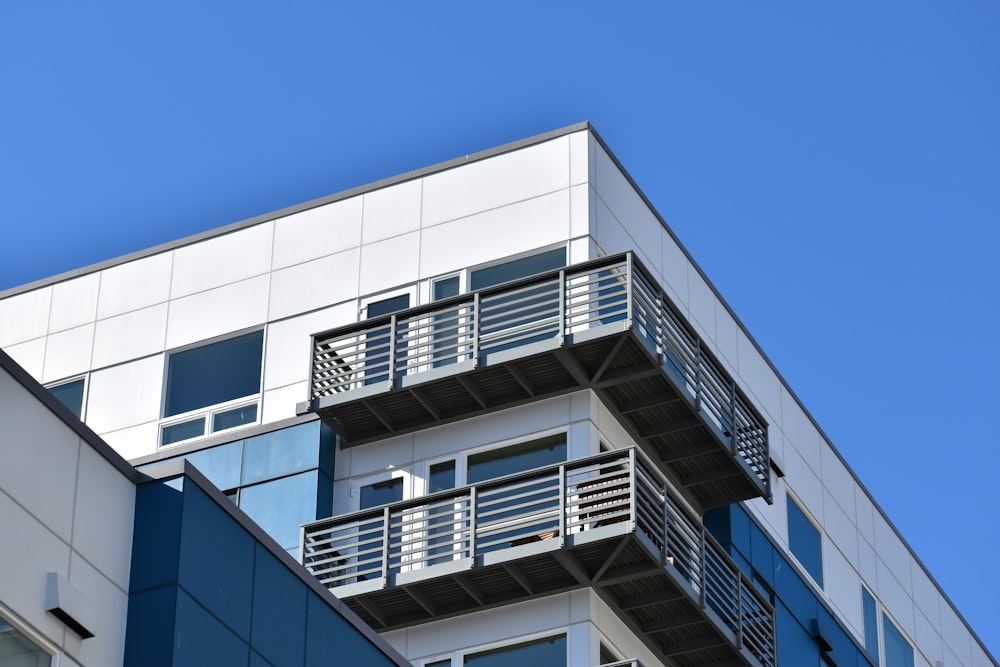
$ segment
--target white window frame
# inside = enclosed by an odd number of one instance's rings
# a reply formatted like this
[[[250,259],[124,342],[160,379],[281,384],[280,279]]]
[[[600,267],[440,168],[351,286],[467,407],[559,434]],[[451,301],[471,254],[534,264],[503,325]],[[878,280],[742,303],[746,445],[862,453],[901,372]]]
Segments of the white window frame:
[[[81,407],[79,419],[84,422],[86,418],[88,400],[89,386],[89,373],[82,374],[47,383],[43,386],[48,390],[78,381],[82,379],[84,383],[83,388]]]
[[[0,618],[6,623],[36,646],[41,651],[49,655],[49,667],[58,667],[60,661],[58,657],[62,655],[58,646],[46,637],[35,630],[25,622],[10,608],[0,602]]]

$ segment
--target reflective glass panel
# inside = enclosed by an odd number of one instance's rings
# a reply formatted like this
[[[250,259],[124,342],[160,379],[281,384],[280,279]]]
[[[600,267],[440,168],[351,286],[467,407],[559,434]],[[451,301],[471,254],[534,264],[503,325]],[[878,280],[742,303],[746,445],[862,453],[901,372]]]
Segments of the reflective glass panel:
[[[299,525],[313,521],[317,518],[318,471],[312,471],[242,488],[239,495],[239,506],[266,532],[284,548],[297,547],[299,540]]]
[[[444,490],[455,488],[455,472],[456,468],[454,460],[451,460],[430,465],[428,484],[428,493],[433,493]]]
[[[439,300],[458,295],[459,291],[459,276],[454,276],[441,279],[434,283],[434,289],[433,300]]]
[[[878,621],[876,603],[874,599],[867,589],[862,587],[863,618],[864,632],[864,640],[865,648],[871,656],[877,659],[879,654],[878,645],[878,632],[877,625]]]
[[[237,488],[240,483],[240,473],[239,475],[243,441],[237,441],[223,445],[186,454],[185,458],[198,468],[215,486],[224,491]]]
[[[259,331],[174,354],[169,357],[165,410],[164,417],[174,415],[259,393],[260,389],[263,331]]]
[[[84,379],[81,379],[48,388],[50,392],[64,405],[74,414],[78,417],[82,416],[82,412],[84,389]]]
[[[888,617],[883,614],[883,633],[885,652],[885,667],[914,667],[914,660],[913,649],[902,634]]]
[[[400,477],[395,478],[367,485],[361,487],[360,494],[360,509],[365,509],[403,500],[403,479]]]
[[[243,406],[222,412],[216,413],[213,418],[213,422],[212,431],[219,431],[247,424],[255,423],[257,419],[257,403],[251,405]]]
[[[195,419],[164,427],[162,431],[161,442],[162,445],[167,445],[204,435],[205,423],[205,417],[199,417]]]
[[[367,318],[372,318],[392,313],[396,311],[405,309],[409,307],[410,294],[402,294],[386,299],[369,303],[366,308],[366,314]]]
[[[48,667],[51,663],[51,657],[45,652],[36,646],[25,636],[2,619],[0,619],[0,667]]]
[[[557,249],[470,272],[470,290],[476,290],[566,266],[566,255],[565,248]]]
[[[472,654],[466,655],[463,662],[466,667],[508,667],[513,664],[522,667],[550,667],[566,665],[567,659],[566,639],[565,635],[558,636]]]
[[[817,584],[822,588],[823,584],[821,548],[821,540],[819,532],[791,496],[787,496],[787,504],[789,535],[789,546],[791,551]]]
[[[319,422],[316,421],[245,439],[242,472],[242,484],[248,484],[318,467],[320,442]]]
[[[470,484],[548,465],[565,461],[566,457],[566,434],[562,433],[535,440],[471,455],[468,460],[467,480]]]

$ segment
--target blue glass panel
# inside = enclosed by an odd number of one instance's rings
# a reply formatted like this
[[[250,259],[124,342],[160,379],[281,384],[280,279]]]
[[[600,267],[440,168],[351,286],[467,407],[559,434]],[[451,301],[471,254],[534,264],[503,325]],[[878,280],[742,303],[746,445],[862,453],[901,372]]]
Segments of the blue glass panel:
[[[176,630],[174,640],[174,665],[244,665],[248,663],[249,655],[249,646],[194,599],[186,594],[183,590],[178,590]]]
[[[186,591],[242,637],[249,641],[254,553],[255,540],[226,511],[195,485],[187,482],[184,491],[184,510],[181,527],[180,562],[179,583]],[[234,664],[227,661],[220,661],[213,664]],[[176,664],[194,664],[181,661]]]
[[[913,649],[902,634],[888,617],[883,614],[883,637],[885,652],[885,667],[914,667]]]
[[[48,388],[50,392],[77,417],[81,416],[82,412],[84,389],[84,378],[74,381]]]
[[[774,554],[775,571],[774,576],[776,594],[787,606],[792,614],[804,625],[810,624],[818,615],[818,603],[811,590],[799,574],[797,569],[792,567],[780,554]]]
[[[781,603],[775,605],[775,613],[777,660],[777,664],[782,667],[819,667],[821,663],[819,646],[811,635]]]
[[[787,495],[787,504],[789,535],[789,547],[792,553],[819,586],[823,587],[823,581],[820,533],[792,498]]]
[[[204,435],[205,429],[205,417],[198,417],[198,418],[169,426],[163,428],[161,438],[161,445],[168,445]]]
[[[454,488],[456,479],[456,465],[454,460],[450,460],[431,465],[429,470],[428,489],[428,493],[433,493],[440,491]]]
[[[222,412],[217,413],[213,416],[212,431],[219,431],[243,425],[255,423],[257,420],[257,403],[239,407]]]
[[[410,298],[409,294],[402,294],[390,298],[368,304],[366,310],[366,316],[370,319],[408,308],[410,302]]]
[[[250,438],[245,439],[242,474],[242,484],[244,485],[318,467],[320,443],[318,420]]]
[[[761,577],[769,586],[774,587],[774,572],[775,568],[773,560],[774,552],[774,547],[768,539],[763,533],[755,524],[751,524],[750,538],[751,558],[751,564]]]
[[[360,509],[366,509],[403,500],[403,479],[398,477],[363,486],[360,490]]]
[[[566,461],[566,434],[563,433],[507,447],[487,451],[469,456],[468,463],[467,480],[470,484],[548,465]]]
[[[517,645],[466,655],[464,661],[465,667],[508,667],[513,664],[522,667],[549,667],[567,664],[566,635],[560,635]]]
[[[254,579],[252,647],[275,664],[301,665],[305,656],[306,624],[306,584],[295,576],[269,552],[258,543]]]
[[[871,656],[877,659],[879,655],[878,644],[878,619],[876,602],[866,588],[862,587],[861,591],[862,597],[864,636],[865,648]]]
[[[434,283],[433,300],[439,300],[459,295],[459,276],[453,276],[439,280]]]
[[[566,265],[566,253],[564,247],[535,255],[470,272],[470,290],[476,290],[555,269],[560,268]]]
[[[183,493],[165,481],[152,481],[138,485],[136,492],[129,590],[132,594],[143,589],[176,583],[178,577],[179,563],[178,545],[180,541],[183,506]]]
[[[173,354],[169,357],[165,412],[165,417],[259,393],[262,352],[263,331],[257,331],[249,334]]]
[[[274,667],[274,664],[267,660],[255,651],[251,650],[250,657],[249,667]]]
[[[224,491],[238,487],[240,483],[240,471],[243,441],[237,441],[187,454],[184,457],[209,479],[215,486]]]
[[[317,471],[312,471],[276,480],[242,488],[240,494],[240,508],[250,516],[258,525],[284,548],[297,547],[299,542],[299,525],[317,519]]]

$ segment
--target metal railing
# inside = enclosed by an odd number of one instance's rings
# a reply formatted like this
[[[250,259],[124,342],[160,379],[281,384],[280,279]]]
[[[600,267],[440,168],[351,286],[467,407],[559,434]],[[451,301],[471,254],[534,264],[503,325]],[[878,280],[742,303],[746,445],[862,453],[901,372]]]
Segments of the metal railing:
[[[313,336],[310,400],[315,400],[379,383],[398,386],[402,379],[458,363],[474,367],[488,355],[552,338],[561,343],[565,338],[607,325],[629,326],[700,412],[730,444],[731,454],[742,457],[765,490],[769,489],[769,463],[766,425],[751,409],[730,377],[705,350],[703,343],[677,313],[664,293],[630,252],[542,274],[400,312]]]
[[[699,607],[711,610],[733,632],[738,644],[758,656],[773,656],[773,608],[705,529],[672,496],[665,481],[634,447],[572,461],[307,524],[301,528],[300,557],[304,566],[328,589],[370,581],[391,586],[395,576],[490,553],[552,539],[566,541],[603,527],[621,524],[621,535],[636,532],[665,568],[673,569],[688,586]],[[445,570],[428,571],[426,577],[447,574]]]

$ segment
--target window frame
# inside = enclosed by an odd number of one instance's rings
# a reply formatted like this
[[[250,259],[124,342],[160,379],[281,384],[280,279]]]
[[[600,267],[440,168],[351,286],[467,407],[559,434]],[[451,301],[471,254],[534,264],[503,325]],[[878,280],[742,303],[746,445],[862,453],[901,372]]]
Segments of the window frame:
[[[513,648],[518,645],[532,643],[550,638],[565,637],[567,649],[567,656],[566,663],[569,664],[570,626],[558,626],[553,628],[511,638],[507,638],[459,649],[446,653],[434,654],[425,658],[419,659],[414,662],[415,667],[427,667],[443,661],[450,661],[451,667],[463,667],[467,656],[509,647]]]
[[[63,655],[59,647],[47,638],[32,628],[29,624],[25,622],[9,607],[0,602],[0,620],[6,624],[36,647],[41,653],[49,655],[49,667],[56,667],[60,662],[59,658]]]
[[[268,337],[267,326],[259,326],[218,336],[176,348],[165,353],[159,411],[160,417],[157,424],[157,449],[190,443],[199,439],[230,432],[262,423],[262,414],[264,387],[264,375]],[[164,416],[167,409],[171,358],[175,355],[206,347],[251,334],[261,332],[260,370],[258,376],[258,392],[168,416]],[[217,415],[251,405],[256,405],[255,420],[216,430],[212,429],[214,420]],[[193,422],[200,417],[203,421],[202,433],[164,444],[164,430],[189,422]]]
[[[85,373],[81,375],[74,376],[53,382],[47,383],[43,386],[51,392],[51,390],[62,386],[81,381],[83,382],[80,411],[78,417],[81,421],[85,421],[88,400],[89,384],[89,373]],[[65,405],[60,399],[56,398],[61,404]]]
[[[801,514],[816,533],[818,541],[819,571],[819,580],[815,577],[813,572],[792,548],[792,530],[791,521],[788,515],[788,507],[786,503],[786,527],[788,531],[788,551],[793,560],[820,590],[824,590],[823,543],[823,532],[819,523],[795,493],[786,485],[786,495],[787,503],[793,503]]]

